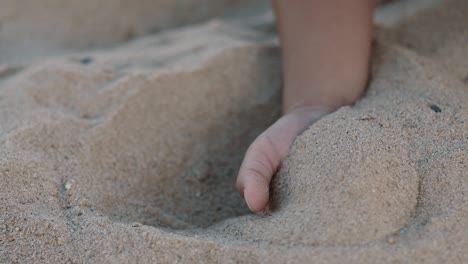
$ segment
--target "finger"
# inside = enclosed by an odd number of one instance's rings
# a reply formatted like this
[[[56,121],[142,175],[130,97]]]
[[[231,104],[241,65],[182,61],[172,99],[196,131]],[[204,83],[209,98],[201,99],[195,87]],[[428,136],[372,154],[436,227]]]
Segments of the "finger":
[[[246,201],[250,209],[255,212],[258,212],[264,209],[268,201],[269,195],[269,185],[272,177],[277,170],[281,162],[281,158],[278,154],[272,142],[265,133],[258,137],[249,148],[240,169],[237,184],[237,188]]]
[[[302,133],[311,123],[321,117],[323,113],[315,111],[306,111],[302,110],[286,115],[279,120],[256,139],[249,148],[240,169],[237,182],[237,188],[246,201],[250,209],[256,213],[264,209],[268,202],[269,196],[269,186],[272,178],[280,166],[282,161],[287,155],[291,146],[298,134]]]

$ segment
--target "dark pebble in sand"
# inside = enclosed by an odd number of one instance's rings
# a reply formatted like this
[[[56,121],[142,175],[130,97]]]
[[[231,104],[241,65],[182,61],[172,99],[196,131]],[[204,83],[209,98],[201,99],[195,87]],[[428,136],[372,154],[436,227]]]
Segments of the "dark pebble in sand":
[[[437,113],[443,112],[442,111],[440,107],[434,104],[433,104],[431,105],[430,106],[431,110],[432,110]]]
[[[468,83],[468,76],[466,76],[463,80],[463,82]]]
[[[81,59],[80,58],[80,63],[86,65],[92,63],[94,59],[91,57],[86,57]]]

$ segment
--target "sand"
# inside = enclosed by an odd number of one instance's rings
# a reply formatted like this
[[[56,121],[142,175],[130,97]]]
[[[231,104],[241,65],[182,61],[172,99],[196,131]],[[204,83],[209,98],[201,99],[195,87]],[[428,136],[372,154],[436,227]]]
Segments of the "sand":
[[[24,8],[30,1],[1,3],[0,15],[0,115],[0,262],[37,263],[132,263],[136,262],[185,263],[283,263],[287,261],[309,263],[467,263],[468,259],[468,59],[467,3],[463,0],[394,2],[381,7],[377,11],[371,82],[366,95],[352,107],[344,107],[315,123],[297,139],[272,184],[273,199],[264,215],[251,215],[234,188],[235,177],[244,152],[254,138],[278,118],[280,109],[281,65],[271,12],[267,9],[246,7],[246,1],[203,1],[217,4],[208,10],[194,10],[187,15],[161,18],[126,14],[128,9],[111,0],[102,2],[114,13],[106,12],[100,21],[112,22],[124,17],[116,32],[80,29],[77,36],[64,29],[76,22],[64,14],[51,17],[46,8],[34,14]],[[158,15],[193,6],[193,1],[142,1],[135,2],[132,13],[154,7]],[[77,17],[95,9],[94,0],[60,6]],[[56,32],[41,27],[27,28],[25,24],[40,20],[45,14],[51,20],[63,23]],[[238,16],[208,19],[231,7],[237,8]],[[17,39],[30,36],[27,45],[11,46]],[[136,26],[135,33],[124,35],[123,29]],[[203,19],[207,21],[176,28],[172,27]],[[136,39],[156,28],[166,30]],[[41,0],[53,7],[59,2]]]

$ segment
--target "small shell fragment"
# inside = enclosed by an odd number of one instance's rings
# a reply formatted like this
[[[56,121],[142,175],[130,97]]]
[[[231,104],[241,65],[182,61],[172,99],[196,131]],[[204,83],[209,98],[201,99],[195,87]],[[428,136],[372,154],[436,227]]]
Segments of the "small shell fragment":
[[[72,185],[71,182],[66,182],[64,186],[65,190],[67,190],[71,189]]]

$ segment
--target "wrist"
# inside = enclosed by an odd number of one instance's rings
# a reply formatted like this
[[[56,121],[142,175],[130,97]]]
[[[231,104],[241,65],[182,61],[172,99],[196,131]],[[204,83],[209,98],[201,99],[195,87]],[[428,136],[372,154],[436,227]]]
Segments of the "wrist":
[[[334,89],[331,87],[326,88],[325,86],[311,85],[314,88],[304,89],[297,89],[285,87],[283,97],[283,113],[286,114],[301,109],[307,109],[310,111],[329,113],[333,112],[343,106],[353,105],[360,98],[361,98],[367,86],[366,82],[362,81],[357,84],[359,85],[345,86],[348,88],[344,89],[345,85],[333,86],[338,88]]]

